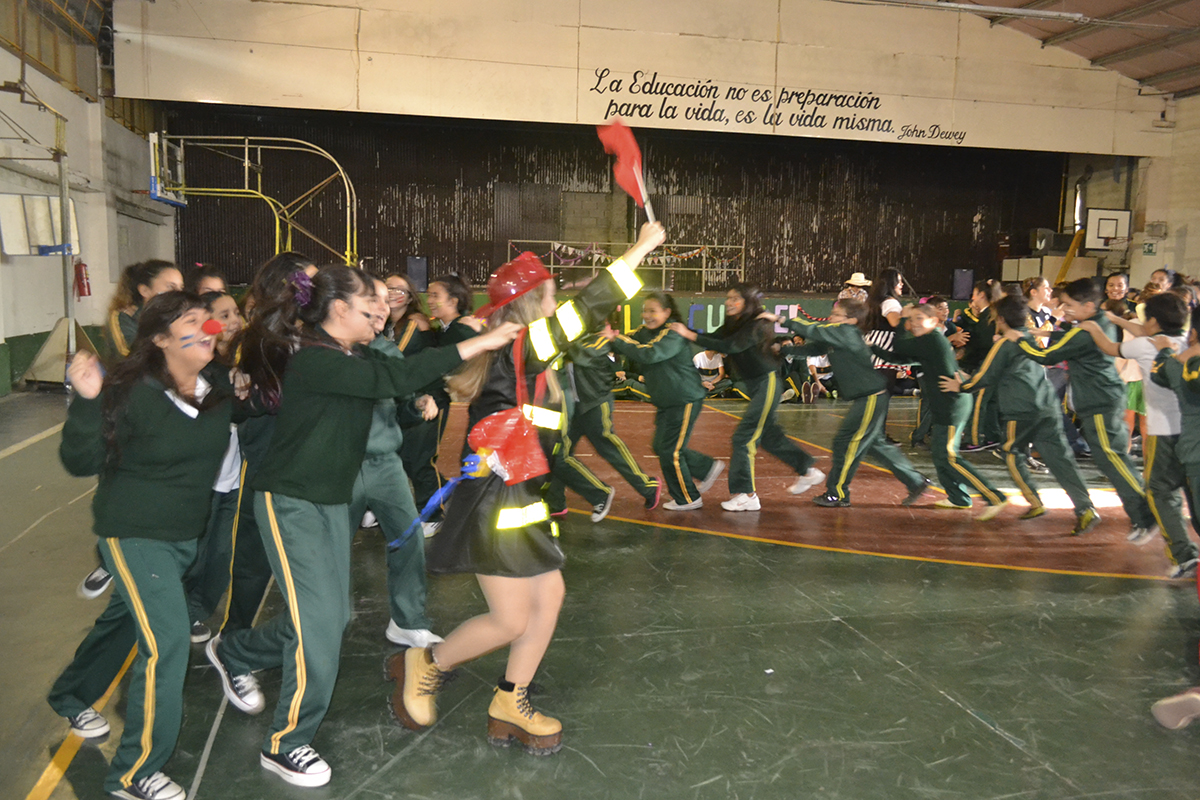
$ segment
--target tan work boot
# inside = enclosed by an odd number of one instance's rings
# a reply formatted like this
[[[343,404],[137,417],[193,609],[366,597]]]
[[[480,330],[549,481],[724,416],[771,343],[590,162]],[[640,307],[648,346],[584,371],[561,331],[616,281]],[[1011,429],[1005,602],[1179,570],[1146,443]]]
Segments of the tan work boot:
[[[393,715],[402,725],[413,730],[421,730],[433,724],[437,719],[436,696],[451,674],[441,669],[434,663],[431,648],[409,648],[389,657],[385,663],[386,678],[395,680],[396,684],[390,700]]]
[[[488,709],[488,738],[491,745],[506,746],[515,738],[523,747],[526,752],[535,755],[552,755],[562,748],[562,726],[559,720],[544,715],[534,710],[528,698],[528,684],[516,685],[502,680],[495,690],[494,698]]]

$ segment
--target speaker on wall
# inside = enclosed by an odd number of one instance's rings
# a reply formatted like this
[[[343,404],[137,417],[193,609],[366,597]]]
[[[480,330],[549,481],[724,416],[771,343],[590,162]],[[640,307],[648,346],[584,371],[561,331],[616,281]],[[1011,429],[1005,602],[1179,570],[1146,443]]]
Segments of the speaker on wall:
[[[974,282],[974,269],[954,269],[951,298],[957,301],[970,300]]]
[[[415,290],[422,292],[427,291],[428,287],[428,261],[427,257],[415,256],[408,256],[406,272],[408,278]]]

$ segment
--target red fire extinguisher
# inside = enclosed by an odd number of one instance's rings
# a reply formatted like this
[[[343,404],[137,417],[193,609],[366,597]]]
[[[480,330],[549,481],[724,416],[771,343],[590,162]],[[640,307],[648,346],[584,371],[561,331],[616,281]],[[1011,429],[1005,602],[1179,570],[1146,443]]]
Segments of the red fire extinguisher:
[[[90,282],[87,265],[80,259],[75,259],[74,292],[77,299],[84,297],[90,297],[92,293],[91,291]]]

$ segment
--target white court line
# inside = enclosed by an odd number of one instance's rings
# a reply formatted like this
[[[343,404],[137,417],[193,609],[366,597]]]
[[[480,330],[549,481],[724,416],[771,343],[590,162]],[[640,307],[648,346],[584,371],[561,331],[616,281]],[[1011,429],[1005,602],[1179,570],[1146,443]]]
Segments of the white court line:
[[[96,490],[95,484],[86,491],[64,505],[55,508],[45,514],[10,541],[0,547],[0,553],[18,541],[31,531],[47,518],[63,508],[67,506],[72,505],[79,500]]]
[[[59,432],[63,429],[65,424],[61,423],[0,451],[0,459],[3,459],[29,446],[45,439]]]

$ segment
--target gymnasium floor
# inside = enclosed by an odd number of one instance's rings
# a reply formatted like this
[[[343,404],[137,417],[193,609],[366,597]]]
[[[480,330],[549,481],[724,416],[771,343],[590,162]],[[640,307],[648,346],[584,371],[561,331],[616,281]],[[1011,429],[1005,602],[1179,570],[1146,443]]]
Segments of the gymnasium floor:
[[[1019,522],[1020,507],[989,523],[973,522],[966,512],[932,510],[933,494],[911,510],[898,506],[903,490],[889,474],[865,467],[852,484],[853,509],[821,509],[784,491],[790,480],[780,463],[761,453],[756,463],[763,511],[736,515],[720,511],[723,479],[698,513],[647,512],[624,484],[610,518],[594,526],[584,513],[570,513],[563,527],[568,594],[556,638],[539,675],[539,706],[565,722],[564,750],[546,760],[487,745],[483,730],[491,686],[504,667],[501,652],[468,665],[441,696],[439,724],[419,736],[390,721],[381,666],[387,653],[382,539],[377,531],[364,531],[355,542],[355,615],[345,640],[338,690],[314,745],[334,767],[332,784],[316,791],[291,788],[258,768],[257,751],[270,714],[250,718],[228,707],[199,646],[195,648],[180,743],[165,771],[198,798],[518,798],[1191,798],[1200,795],[1200,727],[1172,733],[1156,726],[1147,709],[1154,700],[1200,682],[1196,653],[1200,626],[1195,583],[1165,581],[1168,559],[1158,543],[1136,548],[1126,542],[1127,520],[1093,469],[1086,470],[1105,521],[1086,538],[1067,537],[1073,517],[1060,492],[1044,492],[1059,508],[1037,521]],[[74,586],[95,564],[89,509],[92,481],[66,477],[55,457],[64,398],[44,392],[0,399],[0,627],[5,673],[0,689],[0,797],[99,800],[105,763],[118,741],[123,704],[118,686],[103,711],[115,730],[106,743],[81,745],[43,701],[46,691],[106,602],[77,600]],[[484,607],[472,578],[432,578],[428,605],[443,632]],[[780,415],[790,433],[818,448],[830,443],[842,405],[786,406]],[[692,445],[724,458],[741,404],[721,400],[701,414]],[[653,409],[622,402],[615,425],[648,471]],[[914,401],[893,403],[892,434],[903,439],[915,416]],[[1011,490],[1000,463],[987,453],[970,457]],[[464,411],[457,406],[445,452],[457,452]],[[269,707],[277,697],[278,675],[263,674]],[[583,456],[602,478],[615,478],[608,466]],[[281,605],[274,589],[262,613],[273,614]],[[928,469],[928,453],[919,450],[912,459]]]

